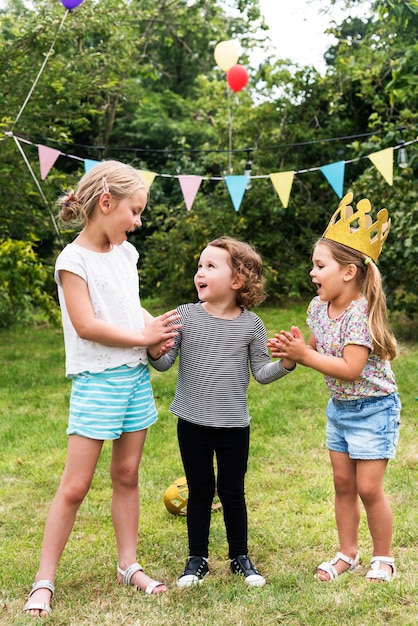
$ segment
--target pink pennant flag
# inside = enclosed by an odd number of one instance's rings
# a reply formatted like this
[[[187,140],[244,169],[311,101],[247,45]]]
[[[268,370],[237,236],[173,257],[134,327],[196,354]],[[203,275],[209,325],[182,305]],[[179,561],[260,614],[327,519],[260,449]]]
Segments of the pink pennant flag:
[[[62,153],[58,150],[41,145],[38,145],[38,154],[39,158],[41,175],[41,179],[44,180],[55,163],[57,159]]]
[[[193,203],[202,180],[202,177],[197,175],[178,175],[179,182],[183,195],[187,210],[190,211],[192,207]]]

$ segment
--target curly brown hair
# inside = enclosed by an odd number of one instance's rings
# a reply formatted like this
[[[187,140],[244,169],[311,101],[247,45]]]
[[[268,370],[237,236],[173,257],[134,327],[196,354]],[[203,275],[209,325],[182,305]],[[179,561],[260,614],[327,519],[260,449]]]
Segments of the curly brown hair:
[[[266,299],[265,286],[265,280],[263,276],[263,266],[262,259],[252,246],[247,243],[238,240],[227,236],[222,236],[208,243],[207,246],[217,247],[226,250],[230,256],[230,261],[233,273],[233,278],[238,277],[242,282],[241,288],[237,290],[237,305],[249,310],[254,307],[262,303]]]

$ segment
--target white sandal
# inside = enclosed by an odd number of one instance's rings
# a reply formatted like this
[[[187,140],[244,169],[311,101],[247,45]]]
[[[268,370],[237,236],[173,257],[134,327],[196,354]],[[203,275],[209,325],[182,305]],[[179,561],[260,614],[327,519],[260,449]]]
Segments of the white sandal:
[[[338,578],[342,574],[347,572],[351,573],[359,568],[359,551],[354,559],[347,556],[341,552],[337,552],[336,556],[332,560],[321,563],[317,568],[317,570],[323,570],[330,576],[328,581],[318,578],[318,571],[316,572],[315,577],[322,582],[329,582]],[[338,560],[342,560],[350,566],[340,573],[334,567]]]
[[[48,589],[51,593],[51,597],[50,602],[51,604],[55,589],[52,581],[48,580],[40,580],[34,583],[28,597],[28,601],[23,608],[23,612],[27,612],[32,610],[36,610],[40,611],[39,616],[42,617],[40,614],[42,612],[46,612],[48,616],[52,613],[52,608],[50,605],[43,603],[31,603],[30,600],[31,596],[39,589]]]
[[[392,581],[396,574],[396,569],[393,557],[376,556],[371,559],[370,569],[366,575],[366,579],[377,580],[379,581],[390,582]],[[392,569],[392,574],[385,570],[381,568],[381,563],[389,565]]]
[[[122,584],[126,586],[130,586],[134,583],[131,582],[134,574],[139,571],[144,571],[142,566],[138,563],[134,563],[125,570],[122,570],[118,565],[117,569],[118,573],[123,577]],[[160,582],[156,580],[152,580],[148,585],[145,590],[143,590],[145,594],[152,594],[154,589],[159,586],[165,585],[165,583]],[[142,591],[142,589],[136,585],[133,586],[136,586],[137,590]]]

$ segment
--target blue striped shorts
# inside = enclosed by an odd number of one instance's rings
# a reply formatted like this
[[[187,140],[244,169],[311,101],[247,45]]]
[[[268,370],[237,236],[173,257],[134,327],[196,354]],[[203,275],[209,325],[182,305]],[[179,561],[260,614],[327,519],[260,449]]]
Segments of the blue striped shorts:
[[[103,440],[112,440],[117,439],[125,432],[134,432],[146,429],[157,420],[157,413],[152,390],[148,366],[141,364],[135,367],[123,366],[97,373],[84,372],[73,377],[70,404],[69,424],[66,431],[68,435],[75,434],[92,439]]]

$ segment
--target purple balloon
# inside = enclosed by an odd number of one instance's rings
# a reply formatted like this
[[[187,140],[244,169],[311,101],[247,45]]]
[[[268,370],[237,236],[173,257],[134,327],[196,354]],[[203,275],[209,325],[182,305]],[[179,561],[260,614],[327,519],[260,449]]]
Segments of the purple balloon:
[[[83,1],[84,0],[61,0],[61,2],[66,9],[71,10],[75,8],[80,5]]]

